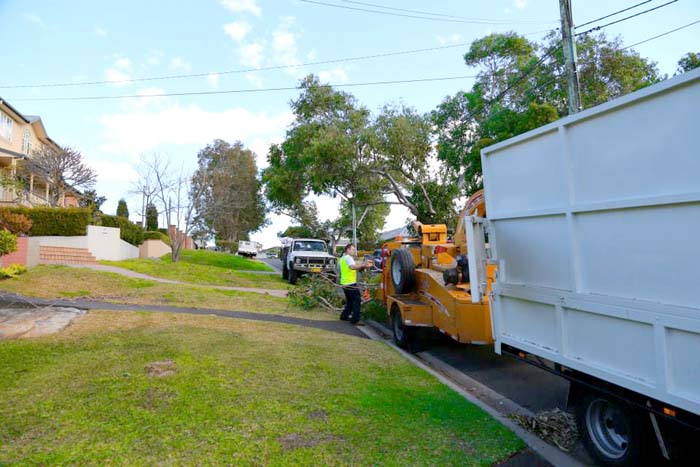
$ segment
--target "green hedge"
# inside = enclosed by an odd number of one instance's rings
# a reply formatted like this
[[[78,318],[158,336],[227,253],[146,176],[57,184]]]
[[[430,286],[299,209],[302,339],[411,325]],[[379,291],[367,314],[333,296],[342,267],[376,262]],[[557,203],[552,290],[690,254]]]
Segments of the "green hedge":
[[[40,207],[31,208],[21,207],[6,208],[12,213],[26,215],[32,222],[32,226],[28,233],[29,236],[83,236],[87,234],[87,228],[91,219],[91,213],[90,209],[84,208],[62,208]]]
[[[168,245],[170,245],[170,241],[169,236],[159,231],[146,231],[143,236],[144,240],[160,240],[167,244]]]
[[[125,241],[135,246],[142,244],[144,240],[144,232],[141,226],[133,223],[126,218],[122,217],[107,215],[102,215],[100,218],[100,224],[105,227],[115,227],[120,229],[120,238]]]

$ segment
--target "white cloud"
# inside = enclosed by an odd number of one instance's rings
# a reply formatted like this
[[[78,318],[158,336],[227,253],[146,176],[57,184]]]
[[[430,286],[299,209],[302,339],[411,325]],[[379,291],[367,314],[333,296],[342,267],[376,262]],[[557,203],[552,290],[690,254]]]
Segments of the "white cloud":
[[[260,17],[262,14],[262,10],[257,4],[257,0],[221,0],[220,2],[222,6],[232,12],[237,13],[249,13],[255,16]]]
[[[453,34],[445,36],[438,35],[436,38],[441,45],[451,45],[460,43],[464,42],[463,36],[457,33],[453,33]]]
[[[127,71],[131,69],[131,61],[130,59],[125,57],[121,57],[121,58],[116,59],[114,64],[115,66],[116,67]]]
[[[233,39],[238,42],[242,41],[248,34],[251,30],[251,26],[247,22],[243,21],[233,21],[235,22],[228,23],[223,26],[224,31],[227,35]]]
[[[131,182],[137,180],[139,176],[132,164],[124,162],[117,162],[105,160],[91,160],[87,162],[98,173],[98,179],[100,183],[109,182]]]
[[[292,67],[285,70],[288,74],[297,77],[304,74],[303,70],[296,68],[300,63],[297,41],[299,34],[292,30],[296,21],[294,17],[284,17],[272,35],[272,56],[276,64]]]
[[[260,68],[264,60],[263,52],[265,48],[264,42],[260,41],[242,45],[239,50],[240,61],[243,65],[255,68]]]
[[[131,78],[131,61],[129,58],[121,56],[117,56],[112,66],[105,71],[105,76],[108,81],[114,81],[111,85],[119,86],[123,86],[127,84]]]
[[[163,52],[159,50],[155,49],[151,49],[148,53],[147,60],[146,58],[146,63],[151,66],[158,66],[160,63],[163,56]]]
[[[131,78],[130,74],[124,72],[113,68],[110,68],[105,71],[105,76],[107,81],[113,81],[112,85],[119,86],[123,86],[127,84]]]
[[[264,84],[262,78],[256,73],[246,73],[245,76],[247,80],[257,88],[262,88]]]
[[[312,49],[307,55],[306,57],[308,61],[312,61],[316,60],[317,56],[317,51],[314,49]]]
[[[153,150],[163,145],[184,145],[188,144],[205,145],[217,137],[229,141],[251,141],[257,138],[263,139],[281,136],[293,119],[292,113],[288,111],[275,114],[257,113],[241,108],[234,108],[218,112],[210,112],[202,109],[196,105],[184,106],[175,104],[162,109],[148,110],[138,108],[114,114],[104,115],[99,119],[103,129],[103,143],[99,149],[109,153],[126,154],[134,156]]]
[[[95,26],[94,29],[94,33],[99,37],[103,37],[107,36],[108,32],[108,30],[99,26]]]
[[[519,9],[517,10],[522,10],[526,8],[528,4],[528,0],[515,0],[514,3],[515,8]]]
[[[170,62],[169,67],[170,69],[175,71],[180,70],[182,70],[186,72],[190,72],[191,70],[191,64],[179,57],[174,57]]]
[[[217,89],[219,88],[220,76],[219,74],[211,73],[209,73],[206,78],[207,78],[207,81],[213,89]]]
[[[337,67],[331,70],[326,70],[320,71],[318,75],[320,80],[327,83],[332,84],[339,84],[348,82],[348,78],[347,71],[343,68]]]
[[[47,28],[42,18],[35,14],[25,14],[24,17],[30,22],[38,26],[43,29]]]

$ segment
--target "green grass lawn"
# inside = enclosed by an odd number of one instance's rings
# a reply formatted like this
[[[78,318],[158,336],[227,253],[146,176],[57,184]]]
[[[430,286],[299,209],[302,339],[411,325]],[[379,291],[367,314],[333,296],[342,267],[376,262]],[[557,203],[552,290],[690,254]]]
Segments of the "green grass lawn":
[[[218,285],[227,286],[261,288],[286,289],[288,284],[283,281],[280,274],[261,274],[245,271],[273,271],[269,266],[261,262],[255,261],[225,253],[197,250],[186,250],[178,263],[172,263],[169,255],[155,259],[135,259],[120,261],[100,261],[103,264],[116,266],[157,277],[195,284]]]
[[[88,313],[57,335],[34,339],[0,342],[0,465],[161,465],[251,465],[296,466],[357,465],[408,466],[491,465],[522,448],[524,444],[504,426],[426,373],[412,365],[382,343],[300,327],[203,316],[101,311]],[[147,374],[146,366],[151,362],[173,360],[175,374],[159,377]]]
[[[125,277],[118,274],[95,271],[85,268],[75,268],[53,265],[39,265],[16,278],[0,281],[0,291],[7,291],[29,296],[49,299],[86,298],[118,303],[206,308],[280,314],[288,314],[311,319],[335,319],[335,316],[327,312],[317,310],[305,311],[290,304],[287,298],[256,293],[222,290],[199,286],[160,283],[153,281]]]

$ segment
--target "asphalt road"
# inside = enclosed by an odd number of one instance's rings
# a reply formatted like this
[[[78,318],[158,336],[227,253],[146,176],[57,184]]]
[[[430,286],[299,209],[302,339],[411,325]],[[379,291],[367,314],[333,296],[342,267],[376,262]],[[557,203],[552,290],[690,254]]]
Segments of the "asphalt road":
[[[272,267],[278,272],[281,274],[282,268],[282,263],[280,259],[276,258],[261,258],[261,260],[267,264]]]
[[[557,408],[565,410],[569,385],[569,381],[541,369],[508,356],[501,356],[495,353],[493,346],[483,346],[458,344],[444,338],[435,341],[426,349],[429,353],[481,383],[535,413],[550,410]]]

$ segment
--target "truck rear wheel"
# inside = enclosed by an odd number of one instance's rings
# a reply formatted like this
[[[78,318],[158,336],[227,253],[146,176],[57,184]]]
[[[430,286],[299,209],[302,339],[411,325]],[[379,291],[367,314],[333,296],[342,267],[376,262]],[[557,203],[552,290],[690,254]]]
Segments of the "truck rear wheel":
[[[415,266],[413,261],[413,257],[409,251],[405,249],[395,249],[391,255],[391,269],[390,271],[395,293],[400,294],[404,294],[412,291],[415,286]]]
[[[649,465],[656,459],[653,447],[657,444],[650,435],[650,422],[644,415],[623,402],[598,393],[588,391],[579,398],[577,405],[576,416],[579,433],[587,449],[601,465],[614,466],[628,466]]]
[[[391,322],[395,344],[402,348],[407,349],[409,346],[413,336],[413,328],[406,326],[402,319],[398,305],[394,302],[391,309]]]
[[[282,271],[282,276],[283,280],[288,280],[289,275],[289,271],[286,265],[287,264],[283,264]]]

